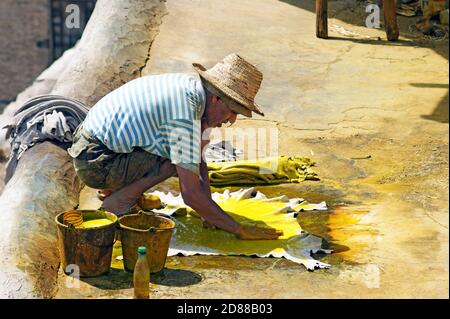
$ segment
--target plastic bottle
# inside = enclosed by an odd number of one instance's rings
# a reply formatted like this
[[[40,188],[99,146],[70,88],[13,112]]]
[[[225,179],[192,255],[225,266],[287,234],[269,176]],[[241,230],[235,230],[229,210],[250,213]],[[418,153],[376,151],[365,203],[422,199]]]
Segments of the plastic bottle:
[[[150,271],[147,259],[146,251],[146,247],[140,246],[138,249],[138,257],[137,261],[135,265],[133,276],[134,290],[134,299],[149,299],[149,289],[150,275]]]

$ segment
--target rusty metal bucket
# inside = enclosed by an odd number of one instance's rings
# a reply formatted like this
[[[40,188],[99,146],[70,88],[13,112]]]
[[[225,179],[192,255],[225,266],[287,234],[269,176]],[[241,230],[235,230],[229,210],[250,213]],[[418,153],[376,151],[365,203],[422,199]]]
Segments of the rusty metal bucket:
[[[145,212],[141,210],[136,214],[126,215],[119,218],[119,226],[121,238],[124,266],[125,270],[133,272],[137,258],[137,250],[139,246],[147,246],[147,259],[149,264],[150,272],[156,272],[161,271],[164,267],[167,256],[171,238],[176,223],[168,216],[151,212]]]
[[[99,276],[108,273],[110,269],[113,247],[117,222],[117,216],[108,212],[97,210],[81,210],[84,221],[101,218],[105,218],[111,220],[111,224],[95,227],[83,229],[84,228],[76,228],[71,224],[65,225],[63,219],[64,212],[59,214],[54,218],[57,226],[58,244],[61,262],[63,269],[66,274],[70,274],[75,271],[75,266],[79,272],[80,277],[90,277]]]

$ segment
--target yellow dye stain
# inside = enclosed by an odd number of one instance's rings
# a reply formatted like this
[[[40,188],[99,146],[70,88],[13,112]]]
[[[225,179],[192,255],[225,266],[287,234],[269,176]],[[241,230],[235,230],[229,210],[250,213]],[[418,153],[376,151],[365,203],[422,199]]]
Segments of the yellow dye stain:
[[[366,214],[370,211],[364,210],[354,210],[341,207],[337,207],[329,217],[328,222],[329,231],[328,235],[332,238],[332,242],[336,243],[336,244],[348,246],[349,249],[337,253],[346,260],[351,261],[355,261],[359,259],[358,256],[364,253],[368,246],[367,241],[358,239],[375,236],[376,232],[372,229],[359,225],[360,219],[358,215]]]
[[[92,228],[99,227],[111,224],[112,222],[112,221],[106,218],[99,218],[101,219],[96,219],[85,221],[84,220],[80,227],[81,228]]]

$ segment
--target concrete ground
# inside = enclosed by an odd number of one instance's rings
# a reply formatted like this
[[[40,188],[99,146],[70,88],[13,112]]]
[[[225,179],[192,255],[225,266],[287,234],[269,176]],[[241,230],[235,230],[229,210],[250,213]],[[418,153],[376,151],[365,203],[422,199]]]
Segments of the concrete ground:
[[[448,298],[449,258],[448,153],[448,41],[426,39],[408,30],[416,19],[399,17],[401,36],[397,43],[387,42],[384,31],[363,27],[365,17],[364,6],[342,1],[330,2],[330,39],[324,40],[315,38],[314,1],[237,1],[167,0],[168,13],[165,17],[158,36],[153,44],[144,74],[172,71],[180,72],[191,71],[190,62],[197,61],[209,67],[229,53],[237,52],[255,64],[265,75],[257,100],[266,112],[266,118],[238,119],[237,127],[273,127],[278,133],[279,154],[311,156],[316,162],[321,181],[257,188],[270,195],[279,194],[303,197],[311,201],[326,200],[330,207],[328,212],[299,214],[298,221],[304,229],[325,239],[324,245],[336,251],[330,255],[317,257],[332,265],[331,269],[309,272],[302,266],[283,259],[193,256],[168,258],[164,272],[152,276],[152,298]],[[79,289],[67,288],[65,276],[60,275],[60,289],[57,298],[130,298],[132,294],[132,275],[119,271],[114,271],[106,277],[82,280]],[[158,188],[177,190],[176,181],[171,180]],[[340,27],[352,31],[356,37],[344,36]]]

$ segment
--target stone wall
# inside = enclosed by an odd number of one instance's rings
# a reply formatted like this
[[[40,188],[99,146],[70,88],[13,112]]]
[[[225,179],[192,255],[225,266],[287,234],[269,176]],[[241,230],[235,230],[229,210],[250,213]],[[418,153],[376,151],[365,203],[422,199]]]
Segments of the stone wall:
[[[0,114],[8,101],[14,100],[16,95],[32,83],[36,76],[40,74],[48,65],[49,53],[49,49],[44,47],[38,47],[38,42],[49,38],[49,15],[48,0],[1,0],[0,5]]]

